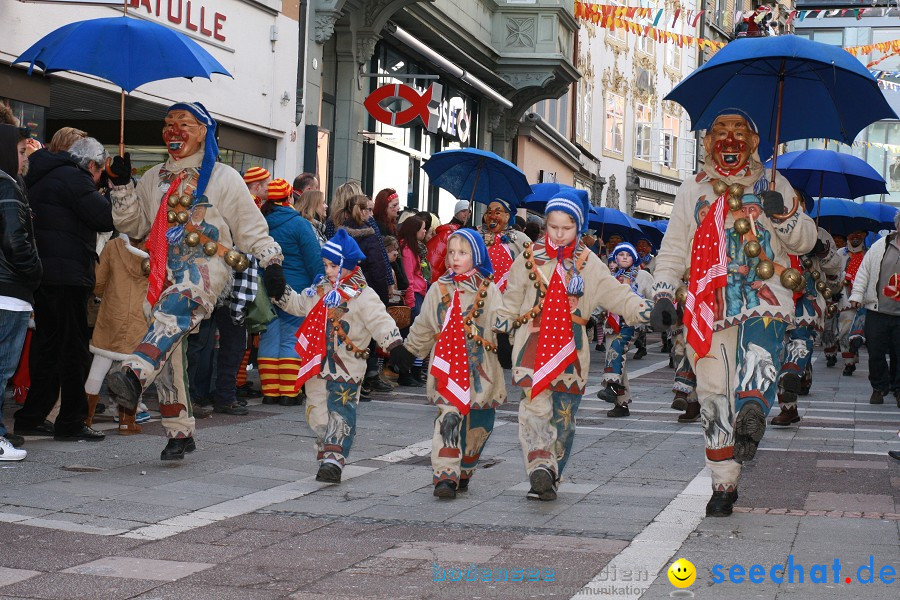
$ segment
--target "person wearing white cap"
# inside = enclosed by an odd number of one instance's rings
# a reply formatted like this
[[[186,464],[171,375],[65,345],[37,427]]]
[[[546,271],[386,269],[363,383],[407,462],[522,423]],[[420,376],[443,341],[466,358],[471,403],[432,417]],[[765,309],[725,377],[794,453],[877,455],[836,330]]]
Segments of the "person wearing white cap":
[[[431,283],[435,282],[447,269],[446,256],[448,241],[451,234],[461,228],[465,227],[471,216],[470,202],[464,200],[458,200],[454,207],[454,215],[449,223],[440,225],[435,228],[433,236],[426,243],[426,258],[431,267]]]

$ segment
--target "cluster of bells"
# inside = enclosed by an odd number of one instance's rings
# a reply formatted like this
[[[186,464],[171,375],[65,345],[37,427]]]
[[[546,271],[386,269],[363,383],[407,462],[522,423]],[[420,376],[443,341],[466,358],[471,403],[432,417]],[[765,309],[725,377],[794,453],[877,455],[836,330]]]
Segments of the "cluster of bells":
[[[529,250],[524,250],[523,255],[527,262],[525,263],[526,268],[530,270],[529,278],[533,283],[533,287],[538,290],[538,297],[543,298],[547,292],[541,289],[541,284],[537,280],[537,276],[533,270],[533,262],[531,262],[532,254]],[[527,323],[530,319],[534,319],[540,314],[541,308],[540,306],[534,306],[530,312],[520,317],[513,322],[513,327],[517,328]]]

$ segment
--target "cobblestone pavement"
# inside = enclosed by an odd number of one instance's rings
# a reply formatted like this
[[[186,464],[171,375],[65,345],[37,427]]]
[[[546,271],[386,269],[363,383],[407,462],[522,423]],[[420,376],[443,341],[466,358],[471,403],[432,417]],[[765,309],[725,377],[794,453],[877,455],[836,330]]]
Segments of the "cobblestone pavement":
[[[250,417],[215,416],[198,422],[197,451],[176,465],[157,460],[164,443],[158,421],[146,425],[142,435],[121,438],[112,432],[103,443],[68,443],[29,437],[25,462],[0,464],[0,598],[208,598],[389,599],[450,598],[663,598],[687,592],[699,598],[897,598],[900,574],[900,463],[885,456],[888,449],[899,449],[900,410],[890,397],[883,406],[869,405],[865,355],[854,377],[842,377],[839,368],[826,369],[818,348],[813,392],[801,400],[801,426],[767,431],[756,459],[745,467],[736,514],[729,518],[704,518],[709,491],[700,424],[678,425],[670,408],[672,372],[653,337],[647,358],[629,363],[635,399],[629,419],[606,418],[609,405],[595,398],[601,369],[596,355],[588,392],[579,411],[574,452],[556,503],[529,502],[517,432],[515,400],[503,407],[469,492],[450,502],[433,498],[429,460],[433,410],[418,391],[402,387],[361,406],[356,440],[343,483],[335,487],[313,481],[317,466],[303,407],[264,406],[252,400]],[[691,560],[698,578],[686,591],[671,586],[665,570],[676,557]],[[786,564],[793,580],[776,583]]]

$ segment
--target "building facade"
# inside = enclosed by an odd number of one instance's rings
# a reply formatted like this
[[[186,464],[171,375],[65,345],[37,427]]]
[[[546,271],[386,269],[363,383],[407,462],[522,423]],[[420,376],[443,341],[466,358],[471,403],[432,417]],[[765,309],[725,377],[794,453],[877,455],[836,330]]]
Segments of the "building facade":
[[[253,165],[267,166],[277,176],[294,177],[297,161],[297,128],[295,120],[295,78],[299,37],[299,4],[292,0],[222,0],[210,1],[162,0],[129,0],[128,16],[162,24],[193,38],[234,76],[213,75],[213,79],[172,79],[144,84],[126,97],[125,145],[138,169],[163,161],[166,155],[161,138],[161,123],[168,106],[179,101],[198,101],[204,104],[219,122],[219,144],[222,151],[221,159],[241,171]],[[0,101],[10,105],[23,123],[35,129],[40,139],[48,139],[60,127],[71,126],[83,129],[106,145],[111,153],[118,151],[120,103],[119,89],[103,79],[65,71],[44,77],[37,68],[30,77],[26,65],[11,66],[12,61],[41,37],[61,26],[76,21],[121,15],[123,6],[87,6],[64,1],[35,3],[4,0],[0,25]]]

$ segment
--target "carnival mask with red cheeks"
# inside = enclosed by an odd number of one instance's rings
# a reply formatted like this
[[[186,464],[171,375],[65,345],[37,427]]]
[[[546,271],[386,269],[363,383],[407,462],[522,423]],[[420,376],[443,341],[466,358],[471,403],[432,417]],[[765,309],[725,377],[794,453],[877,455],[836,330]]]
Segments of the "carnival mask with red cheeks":
[[[174,160],[180,160],[199,152],[207,132],[206,126],[202,125],[191,113],[185,110],[174,110],[169,112],[165,118],[165,124],[162,132],[162,136],[168,152]]]
[[[837,235],[833,235],[833,239],[835,243],[835,248],[839,248],[838,249],[842,248],[846,246],[846,240],[843,236]]]
[[[496,202],[491,202],[484,216],[484,222],[490,232],[498,232],[505,231],[509,220],[510,216],[503,204]]]
[[[718,167],[722,170],[734,173],[747,165],[752,154],[757,150],[759,142],[759,136],[753,132],[745,118],[739,115],[722,115],[716,119],[704,138],[704,144],[707,155],[711,156]]]
[[[865,240],[866,234],[865,232],[857,231],[849,234],[846,239],[847,245],[855,249],[861,247]]]
[[[610,253],[614,250],[616,246],[624,241],[622,237],[618,235],[611,235],[608,239],[606,244],[608,253]]]

